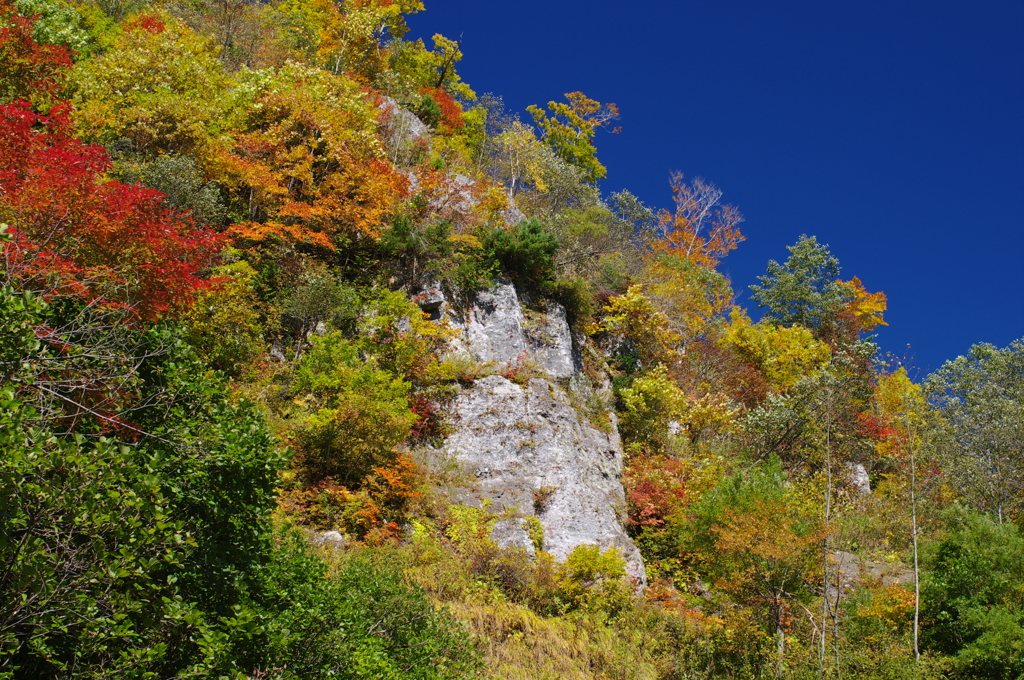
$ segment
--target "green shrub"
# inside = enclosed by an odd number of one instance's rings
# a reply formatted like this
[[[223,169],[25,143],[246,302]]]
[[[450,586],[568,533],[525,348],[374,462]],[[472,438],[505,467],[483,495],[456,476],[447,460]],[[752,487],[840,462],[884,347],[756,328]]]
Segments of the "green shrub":
[[[316,329],[321,322],[333,330],[342,330],[350,333],[355,330],[354,323],[362,302],[357,291],[328,271],[314,269],[304,272],[297,283],[280,302],[280,307],[284,324],[293,333],[293,337],[299,342],[304,341],[307,334]]]
[[[141,162],[118,162],[118,176],[121,181],[130,184],[137,183],[165,194],[168,207],[191,215],[194,220],[202,224],[222,225],[226,217],[227,210],[218,187],[215,183],[205,181],[194,160],[186,156],[163,155]]]
[[[178,573],[195,545],[183,518],[175,517],[154,471],[138,463],[128,447],[112,441],[60,440],[53,433],[26,425],[34,417],[6,390],[0,392],[0,512],[2,523],[0,534],[0,659],[0,678],[99,677],[97,669],[106,666],[113,674],[162,656],[161,640],[190,626],[174,621],[172,612],[182,607],[167,586],[168,577]]]
[[[394,456],[395,446],[409,437],[417,417],[409,408],[410,384],[393,373],[379,368],[360,353],[358,344],[345,338],[338,332],[314,339],[312,348],[303,358],[296,372],[292,392],[309,413],[295,429],[302,454],[300,463],[307,477],[314,480],[332,476],[344,483],[357,483],[376,466],[389,462]]]
[[[48,348],[26,332],[49,321],[50,308],[5,288],[0,294],[4,346],[0,406],[0,565],[0,677],[141,677],[148,672],[168,677],[191,667],[203,657],[202,640],[218,634],[219,620],[240,603],[248,575],[267,558],[269,518],[281,456],[257,411],[228,397],[227,390],[212,379],[171,326],[134,332],[137,369],[130,382],[134,390],[130,423],[121,417],[105,420],[106,436],[90,433],[91,425],[69,435],[65,417],[44,417],[24,406],[14,394],[31,390],[34,366],[52,361]],[[101,370],[84,357],[75,370]],[[62,355],[82,351],[72,343],[61,344]]]
[[[443,113],[441,108],[435,99],[428,94],[422,94],[413,109],[418,118],[425,124],[432,128],[436,129],[443,118]]]
[[[582,330],[587,322],[597,313],[598,307],[589,284],[583,277],[573,277],[557,281],[551,287],[551,297],[565,308],[567,319],[571,326]]]
[[[34,367],[52,358],[34,331],[52,311],[36,298],[0,288],[0,515],[0,678],[168,678],[172,677],[267,678],[437,679],[471,677],[477,664],[475,647],[460,628],[401,578],[400,568],[387,553],[347,555],[331,570],[298,533],[281,535],[275,545],[270,519],[282,456],[258,411],[232,397],[203,367],[172,326],[125,332],[138,334],[131,423],[118,419],[107,422],[108,434],[119,434],[120,441],[95,434],[55,432],[59,419],[43,419],[16,397],[31,388]],[[325,356],[353,359],[349,344]],[[388,395],[361,384],[367,393],[387,401]],[[302,368],[319,376],[322,366],[311,364]],[[75,345],[64,343],[62,351],[78,351]],[[321,375],[329,388],[334,375]],[[301,376],[313,388],[312,376]]]
[[[495,229],[486,234],[483,243],[485,251],[514,280],[523,285],[536,288],[551,284],[555,276],[555,258],[559,245],[557,240],[536,218],[521,222],[511,230]]]
[[[924,648],[953,656],[953,677],[977,680],[1015,680],[1024,674],[1024,540],[1018,525],[1011,523],[998,523],[989,515],[957,509],[948,517],[951,533],[944,539],[928,547],[926,563],[930,570],[922,589],[922,640]]]
[[[213,274],[221,280],[198,293],[194,302],[185,317],[186,339],[195,348],[208,366],[232,376],[238,376],[242,369],[267,349],[262,336],[271,310],[260,303],[253,289],[256,273],[248,263],[241,261],[217,268]]]
[[[22,15],[29,18],[38,16],[33,29],[33,36],[37,43],[59,45],[75,53],[86,53],[91,47],[91,38],[82,25],[82,16],[74,7],[58,0],[16,0],[14,7]]]
[[[223,652],[225,670],[277,669],[270,678],[305,680],[340,678],[351,680],[432,680],[472,678],[479,664],[477,647],[458,623],[432,605],[421,590],[408,584],[402,576],[401,562],[387,550],[356,550],[330,558],[331,566],[312,552],[305,538],[295,531],[281,533],[266,568],[260,570],[253,597],[235,618],[244,624]]]
[[[485,254],[483,245],[478,237],[471,234],[453,234],[450,219],[422,223],[409,214],[401,213],[394,217],[378,243],[378,251],[386,257],[395,259],[400,276],[416,278],[420,273],[435,277],[448,287],[463,293],[472,292],[486,285],[494,277],[494,262]],[[424,207],[413,205],[414,212],[421,211]]]

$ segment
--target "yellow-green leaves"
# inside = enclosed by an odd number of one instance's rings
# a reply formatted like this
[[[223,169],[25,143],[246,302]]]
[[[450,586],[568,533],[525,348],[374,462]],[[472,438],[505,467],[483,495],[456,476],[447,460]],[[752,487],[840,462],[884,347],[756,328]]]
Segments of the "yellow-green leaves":
[[[83,62],[70,74],[75,91],[76,123],[87,140],[110,142],[122,136],[131,141],[133,150],[154,153],[193,153],[195,149],[207,146],[225,115],[224,96],[230,86],[212,41],[195,33],[185,24],[162,14],[126,24],[106,52]]]
[[[603,104],[587,97],[581,92],[565,93],[568,103],[548,102],[549,115],[536,105],[530,105],[527,109],[543,132],[542,140],[563,160],[584,170],[587,181],[593,182],[606,176],[608,170],[596,159],[596,150],[592,141],[597,129],[607,126],[611,120],[620,117],[616,104]]]
[[[386,37],[401,38],[408,30],[404,15],[421,11],[424,5],[418,0],[370,0],[366,1],[352,0],[284,0],[274,9],[280,17],[293,48],[316,60],[335,74],[347,74],[363,82],[370,83],[379,78],[388,67],[388,51],[383,44]]]
[[[394,447],[409,436],[417,417],[409,408],[410,384],[362,356],[356,343],[346,339],[338,332],[314,340],[312,349],[299,366],[292,389],[297,405],[308,413],[296,433],[302,465],[307,476],[313,480],[333,475],[344,482],[358,481],[374,467],[388,462],[395,456]]]
[[[253,289],[253,284],[257,274],[248,263],[242,261],[214,269],[216,280],[210,287],[199,292],[183,320],[187,329],[186,340],[198,350],[207,364],[230,375],[236,375],[245,365],[265,349],[262,330],[270,313],[269,307],[260,303]]]
[[[624,295],[611,298],[605,310],[606,314],[601,330],[623,339],[628,339],[634,343],[639,354],[640,363],[644,366],[652,366],[658,363],[673,363],[678,360],[681,337],[672,327],[671,319],[662,311],[644,294],[639,286],[631,286]]]
[[[687,259],[665,254],[647,256],[640,274],[646,295],[658,309],[665,313],[671,321],[671,327],[680,337],[685,345],[697,338],[704,338],[722,325],[723,317],[733,299],[733,293],[726,278],[718,273]]]
[[[698,398],[689,396],[671,380],[664,365],[659,365],[651,371],[636,379],[629,388],[622,390],[621,398],[624,408],[621,425],[624,434],[635,443],[645,444],[655,450],[662,451],[669,447],[673,436],[684,437],[687,442],[694,445],[703,435],[730,428],[740,411],[725,398],[718,395],[708,395]]]
[[[510,196],[514,196],[525,185],[531,186],[541,193],[546,193],[548,188],[544,178],[549,162],[551,151],[539,141],[531,127],[515,121],[504,131],[494,138],[496,160],[498,165],[499,177],[506,182]]]
[[[620,396],[624,409],[622,414],[621,427],[624,435],[634,443],[646,444],[655,449],[666,449],[674,425],[680,428],[679,421],[684,418],[687,408],[687,396],[669,377],[665,365],[659,365],[650,372],[636,379],[630,387],[623,390]]]
[[[828,345],[816,339],[811,331],[801,326],[778,327],[762,321],[754,325],[743,310],[737,307],[731,312],[731,321],[722,339],[723,343],[732,346],[743,359],[755,366],[776,389],[783,391],[788,390],[802,378],[811,375],[825,366],[831,357],[831,351]]]

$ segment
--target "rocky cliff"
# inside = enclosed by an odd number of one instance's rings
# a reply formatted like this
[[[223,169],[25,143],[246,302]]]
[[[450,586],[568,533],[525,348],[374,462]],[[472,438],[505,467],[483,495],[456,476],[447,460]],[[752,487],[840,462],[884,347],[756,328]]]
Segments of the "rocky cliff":
[[[640,553],[624,530],[625,498],[620,478],[623,459],[614,413],[606,409],[583,408],[584,396],[601,397],[610,405],[609,385],[595,385],[582,375],[580,356],[562,307],[550,303],[544,312],[526,310],[511,282],[502,281],[491,290],[478,293],[469,309],[455,311],[434,288],[420,295],[424,309],[447,317],[460,331],[454,349],[494,368],[496,373],[478,380],[454,398],[449,415],[454,431],[443,446],[477,481],[459,494],[465,503],[478,503],[489,498],[495,511],[514,510],[516,518],[497,525],[493,535],[501,545],[519,545],[532,554],[534,546],[526,530],[526,518],[536,517],[544,529],[543,548],[562,561],[577,545],[588,544],[620,550],[631,576],[641,584],[647,579]]]

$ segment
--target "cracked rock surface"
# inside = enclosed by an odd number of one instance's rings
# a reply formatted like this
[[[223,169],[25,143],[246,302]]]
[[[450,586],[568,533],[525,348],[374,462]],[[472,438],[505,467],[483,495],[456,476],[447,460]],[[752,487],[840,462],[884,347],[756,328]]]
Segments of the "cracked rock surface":
[[[564,378],[572,376],[577,371],[577,359],[573,350],[573,341],[564,308],[556,304],[551,304],[551,311],[544,313],[525,311],[519,300],[514,284],[504,280],[493,288],[476,294],[474,303],[463,318],[449,318],[451,324],[460,331],[461,337],[456,348],[467,352],[475,359],[483,363],[509,364],[531,359],[553,377]]]
[[[477,479],[477,494],[492,501],[495,512],[515,507],[520,517],[537,516],[544,530],[543,549],[563,561],[576,546],[584,544],[618,548],[626,560],[628,573],[642,585],[646,579],[642,556],[622,527],[626,501],[621,483],[622,450],[613,419],[606,431],[594,426],[578,413],[563,390],[548,379],[533,378],[523,387],[495,374],[482,379],[456,397],[452,417],[455,432],[444,445]],[[500,544],[525,546],[530,543],[521,521],[503,528],[495,538]]]

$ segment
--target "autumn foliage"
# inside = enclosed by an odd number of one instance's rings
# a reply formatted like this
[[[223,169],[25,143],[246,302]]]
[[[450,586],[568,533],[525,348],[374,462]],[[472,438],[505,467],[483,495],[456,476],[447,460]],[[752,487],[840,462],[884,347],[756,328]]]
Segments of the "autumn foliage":
[[[37,43],[33,38],[33,21],[19,14],[11,0],[1,0],[0,5],[0,101],[5,104],[18,99],[46,102],[54,95],[63,77],[65,70],[72,64],[67,50],[59,46]]]
[[[451,612],[459,640],[482,640],[489,678],[935,678],[909,645],[910,615],[929,608],[903,587],[846,578],[836,565],[905,564],[911,543],[933,541],[945,531],[940,509],[965,500],[1011,524],[1020,520],[1020,353],[981,347],[920,386],[882,361],[871,334],[885,324],[886,296],[840,274],[838,259],[813,236],[802,236],[783,265],[772,260],[749,299],[766,310],[759,318],[744,309],[722,262],[744,240],[742,215],[712,182],[672,172],[670,209],[650,208],[628,191],[604,195],[595,136],[620,115],[617,107],[572,91],[521,118],[494,95],[477,96],[457,73],[463,44],[436,34],[433,48],[407,36],[406,16],[424,9],[420,0],[217,0],[183,3],[124,0],[0,0],[0,436],[1,464],[25,452],[16,474],[0,475],[19,495],[49,455],[55,480],[71,469],[101,506],[133,513],[151,503],[152,527],[111,518],[129,577],[82,552],[105,539],[79,533],[79,515],[46,498],[12,531],[37,532],[40,564],[74,570],[93,559],[96,578],[80,579],[81,608],[123,646],[92,644],[91,629],[53,654],[71,630],[44,610],[12,637],[11,612],[46,589],[15,584],[22,543],[0,541],[0,603],[0,680],[8,678],[8,648],[33,661],[25,677],[78,677],[78,653],[97,659],[85,676],[447,678],[478,676],[430,646],[447,636],[402,637],[420,620]],[[507,494],[488,468],[462,469],[456,432],[480,428],[462,407],[465,398],[498,399],[497,383],[525,393],[549,425],[515,424],[531,435],[515,454],[524,487]],[[619,522],[592,524],[587,506],[563,532],[570,490],[534,473],[532,460],[561,456],[607,491]],[[372,598],[381,571],[343,575],[357,561],[394,563],[394,597]],[[394,620],[411,581],[432,613]],[[134,562],[139,543],[171,530],[160,560]],[[93,459],[121,461],[132,475],[105,481]],[[77,53],[47,43],[60,29],[74,32]],[[554,376],[550,357],[571,351],[572,370]],[[338,614],[362,597],[369,620]],[[512,307],[486,290],[512,283]],[[578,526],[583,540],[616,544],[564,546]],[[25,497],[0,497],[1,519]],[[135,588],[135,578],[155,584],[149,596]],[[946,680],[974,677],[945,667]]]
[[[97,301],[129,307],[137,317],[148,318],[183,309],[196,289],[203,285],[202,269],[211,263],[221,247],[222,239],[212,232],[196,227],[188,217],[169,212],[159,192],[104,179],[104,173],[110,169],[110,159],[101,147],[85,144],[72,136],[66,103],[56,106],[46,115],[37,114],[26,101],[0,106],[0,213],[10,226],[14,240],[4,248],[7,275],[49,295],[69,295],[91,302]]]
[[[652,244],[655,251],[669,253],[708,268],[714,268],[723,257],[738,246],[745,238],[738,228],[743,218],[736,206],[719,204],[722,193],[715,185],[701,178],[696,178],[691,182],[686,182],[682,173],[676,171],[670,176],[675,206],[674,212],[663,211],[659,218],[660,238]]]

